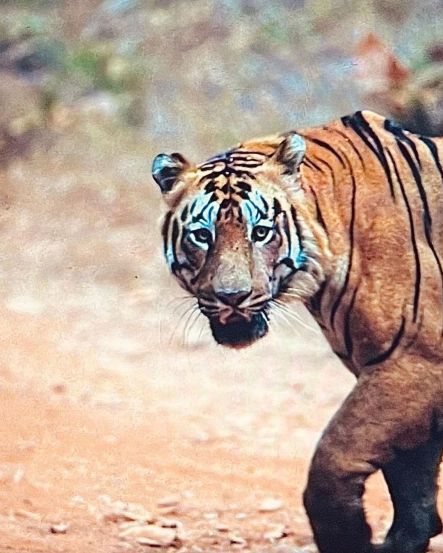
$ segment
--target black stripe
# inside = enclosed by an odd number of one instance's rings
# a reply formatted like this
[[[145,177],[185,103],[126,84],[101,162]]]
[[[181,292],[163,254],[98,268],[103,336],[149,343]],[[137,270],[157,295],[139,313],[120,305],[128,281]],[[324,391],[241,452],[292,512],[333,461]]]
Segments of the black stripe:
[[[206,193],[210,193],[215,191],[217,187],[217,186],[214,180],[210,180],[205,186],[204,189]],[[201,183],[201,180],[200,181]]]
[[[292,259],[288,257],[281,259],[276,265],[274,269],[278,267],[280,265],[284,265],[291,269],[292,271],[291,275],[288,276],[290,276],[295,272],[297,271],[297,268],[296,268]],[[289,277],[285,277],[285,281],[287,278]]]
[[[260,166],[264,164],[264,160],[235,160],[235,164],[229,166],[233,173],[234,172],[241,170],[239,169],[250,168],[255,168]]]
[[[443,168],[440,161],[437,147],[433,140],[427,137],[421,136],[419,136],[419,139],[428,147],[441,176],[443,182]]]
[[[199,184],[207,180],[213,181],[220,177],[221,173],[222,175],[222,170],[218,171],[212,171],[206,175],[204,175],[200,178],[199,183]],[[199,168],[202,170],[205,170],[201,168]]]
[[[266,212],[264,211],[259,207],[249,198],[249,203],[255,208],[262,218],[266,218]],[[230,201],[233,203],[234,203],[234,201]]]
[[[242,178],[248,178],[252,180],[256,180],[256,176],[252,173],[247,171],[243,172],[240,170],[238,171],[236,171],[236,176],[241,179]]]
[[[309,187],[312,194],[313,194],[316,208],[316,217],[319,223],[323,228],[325,232],[326,233],[327,233],[327,229],[326,225],[319,203],[317,195],[315,191],[312,187]]]
[[[312,311],[315,315],[317,312],[320,316],[321,314],[321,302],[325,291],[327,287],[327,283],[325,279],[321,284],[318,290],[309,300],[309,306]],[[326,329],[327,328],[323,325],[322,324],[322,328]]]
[[[352,336],[351,325],[351,317],[356,297],[358,289],[357,287],[353,293],[350,303],[345,316],[344,323],[344,341],[347,353],[347,357],[352,360],[353,348]]]
[[[184,222],[186,220],[188,213],[189,209],[187,204],[182,211],[182,212],[180,216],[181,221]]]
[[[359,111],[354,114],[355,115],[343,117],[341,120],[345,127],[351,127],[378,159],[384,170],[388,181],[391,196],[395,201],[395,193],[392,178],[382,144],[380,140],[369,124],[365,119],[360,111]]]
[[[189,246],[188,242],[187,241],[183,235],[181,242],[181,249],[186,257],[190,264],[191,267],[194,261],[195,262],[196,257],[195,256],[195,250]]]
[[[252,155],[252,156],[257,155],[257,156],[267,158],[272,156],[274,154],[268,154],[264,152],[260,151],[249,150],[239,149],[234,149],[236,150],[231,150],[231,152],[229,153],[229,157],[234,158],[234,156],[241,157],[249,156]]]
[[[399,345],[404,333],[405,327],[405,318],[406,317],[402,316],[402,321],[399,329],[394,337],[392,342],[388,349],[374,358],[365,363],[366,367],[375,365],[383,362],[387,360],[393,353]]]
[[[303,251],[302,238],[302,232],[301,228],[297,219],[297,215],[294,206],[291,206],[290,210],[292,219],[296,230],[299,245],[300,251],[301,252]]]
[[[204,207],[201,209],[199,213],[195,214],[193,212],[195,208],[195,203],[193,206],[194,209],[191,208],[192,221],[193,223],[198,222],[202,219],[204,219],[205,218],[204,213],[211,205],[213,203],[212,196],[213,195],[211,195]]]
[[[284,211],[284,220],[283,224],[288,243],[288,257],[290,257],[291,250],[292,246],[291,233],[289,226],[288,218],[288,214]]]
[[[302,161],[302,162],[306,164],[312,168],[315,169],[320,172],[323,172],[323,170],[314,162],[305,155]]]
[[[299,135],[301,136],[323,148],[327,150],[336,157],[344,169],[346,165],[343,159],[339,153],[330,145],[326,142],[322,140],[315,138],[303,135]]]
[[[379,160],[379,153],[375,146],[369,139],[366,135],[362,128],[361,129],[360,123],[356,118],[356,114],[350,116],[345,116],[341,118],[341,120],[344,126],[353,130],[376,156]]]
[[[317,156],[313,155],[315,156],[313,156],[318,163],[321,163],[326,166],[331,173],[335,172],[334,171],[333,167],[326,161],[322,159]]]
[[[334,190],[335,192],[335,172],[333,168],[329,163],[322,159],[317,156],[314,156],[317,161],[324,164],[327,167],[331,174],[333,191]],[[309,160],[311,164],[313,164],[316,169],[324,174],[324,171],[316,164],[313,161]]]
[[[421,269],[420,260],[415,232],[413,216],[404,185],[399,173],[396,163],[390,151],[387,149],[387,153],[394,168],[394,170],[402,195],[408,214],[409,223],[412,246],[415,260],[415,278],[413,302],[413,322],[416,322],[418,313],[419,300],[421,284]]]
[[[235,183],[235,188],[239,188],[241,190],[249,192],[253,189],[249,183],[242,180],[237,180]]]
[[[439,270],[442,290],[442,296],[443,294],[443,269],[441,261],[433,243],[431,234],[432,232],[432,220],[427,199],[426,192],[423,185],[420,172],[405,146],[401,142],[397,141],[398,146],[402,154],[405,158],[410,168],[419,191],[423,206],[423,217],[425,234],[428,245],[432,252]],[[443,334],[443,327],[442,332]]]
[[[409,145],[414,154],[416,162],[420,169],[422,169],[421,161],[414,141],[407,136],[404,131],[397,123],[392,121],[388,119],[385,119],[384,124],[384,128],[388,131],[392,133],[397,139]]]
[[[344,284],[339,294],[332,307],[330,318],[330,323],[333,329],[334,327],[334,319],[340,304],[347,290],[350,278],[350,274],[352,269],[354,246],[354,231],[355,215],[356,193],[356,185],[352,167],[348,159],[347,160],[351,177],[352,187],[351,212],[349,231],[350,248],[349,261],[345,278]]]
[[[412,174],[417,185],[423,206],[423,217],[425,230],[426,234],[430,233],[432,226],[432,219],[429,208],[426,192],[423,185],[420,170],[414,162],[409,152],[402,142],[397,141],[397,145],[404,158],[405,158],[410,168]]]
[[[274,214],[274,218],[276,218],[282,211],[281,205],[278,199],[274,198],[273,203]]]
[[[174,219],[172,225],[172,233],[171,237],[172,245],[172,249],[174,260],[177,264],[178,263],[177,252],[176,254],[177,243],[179,235],[179,227],[178,223],[176,219]]]
[[[325,127],[325,130],[334,132],[338,134],[344,138],[347,144],[349,144],[352,148],[358,157],[363,167],[364,167],[364,161],[362,156],[360,152],[354,144],[350,137],[348,136],[343,132],[338,129],[333,128]]]
[[[316,164],[314,164],[305,158],[304,158],[301,163],[306,165],[308,168],[312,169],[316,170],[314,169],[320,170],[319,168],[314,165]]]
[[[173,214],[171,210],[166,214],[162,227],[162,231],[164,247],[164,254],[166,255],[168,243],[169,235],[169,231],[171,218]]]

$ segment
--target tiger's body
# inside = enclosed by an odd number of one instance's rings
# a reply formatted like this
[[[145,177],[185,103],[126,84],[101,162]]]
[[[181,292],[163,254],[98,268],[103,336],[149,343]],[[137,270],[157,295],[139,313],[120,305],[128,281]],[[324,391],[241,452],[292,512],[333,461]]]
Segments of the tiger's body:
[[[443,140],[414,135],[372,112],[358,112],[326,126],[249,141],[196,167],[177,154],[159,156],[154,160],[153,175],[161,187],[169,208],[163,227],[166,260],[182,286],[197,298],[201,311],[208,317],[214,338],[221,344],[237,347],[247,345],[266,334],[274,301],[302,300],[318,322],[336,354],[357,377],[356,386],[326,429],[312,462],[304,500],[320,553],[423,553],[432,537],[442,530],[436,506],[437,477],[443,444],[443,149]],[[384,473],[395,509],[394,522],[383,545],[372,546],[362,506],[365,478],[380,468]]]

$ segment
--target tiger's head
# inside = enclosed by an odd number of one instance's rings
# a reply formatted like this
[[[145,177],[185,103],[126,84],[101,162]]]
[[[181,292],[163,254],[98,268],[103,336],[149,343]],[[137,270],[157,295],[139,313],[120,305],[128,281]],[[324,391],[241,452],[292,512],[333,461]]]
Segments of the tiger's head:
[[[183,288],[196,297],[201,312],[208,318],[213,336],[218,343],[232,347],[243,347],[264,336],[268,330],[270,310],[273,304],[293,296],[305,301],[316,293],[325,277],[321,257],[318,229],[311,225],[312,208],[305,198],[305,191],[301,182],[300,167],[305,151],[305,140],[295,132],[281,136],[246,142],[199,165],[192,165],[180,154],[160,154],[153,160],[152,173],[163,194],[168,210],[163,222],[164,253],[170,269]]]

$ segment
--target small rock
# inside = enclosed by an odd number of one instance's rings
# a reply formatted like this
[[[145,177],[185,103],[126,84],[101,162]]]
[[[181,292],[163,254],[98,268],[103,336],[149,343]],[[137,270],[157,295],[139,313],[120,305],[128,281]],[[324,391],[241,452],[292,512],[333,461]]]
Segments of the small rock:
[[[246,545],[246,540],[245,540],[240,536],[234,535],[230,535],[229,538],[231,544],[244,545]]]
[[[22,509],[17,509],[14,511],[14,515],[19,517],[28,518],[28,519],[40,521],[42,517],[36,513]]]
[[[162,518],[157,521],[158,525],[164,528],[180,528],[183,526],[182,522],[174,519]]]
[[[283,502],[281,499],[275,498],[268,498],[263,501],[258,508],[259,512],[273,512],[278,510],[282,508],[283,506]]]
[[[126,522],[121,522],[117,525],[121,533],[122,532],[130,528],[140,527],[140,526],[144,525],[144,521],[124,521]]]
[[[221,533],[227,532],[229,531],[229,527],[225,524],[220,523],[216,525],[215,528],[218,532],[223,532]]]
[[[59,524],[55,524],[50,526],[50,532],[54,534],[66,534],[69,527],[69,525],[67,524],[61,523]]]
[[[146,510],[142,505],[130,503],[126,503],[121,501],[113,501],[105,497],[102,501],[106,506],[102,517],[104,521],[116,523],[128,521],[134,521],[142,523],[151,523],[155,521],[155,518],[152,513]]]
[[[285,525],[279,524],[281,525],[276,525],[274,526],[264,533],[263,537],[267,540],[274,541],[288,536],[288,532],[285,527]]]
[[[124,521],[131,521],[138,522],[151,523],[155,521],[154,516],[150,512],[146,511],[137,511],[137,512],[129,510],[122,510],[118,511],[112,511],[103,515],[103,520],[116,523]]]
[[[157,506],[161,509],[173,508],[177,507],[180,503],[181,502],[181,498],[178,494],[174,494],[174,495],[167,496],[161,499],[157,502]]]
[[[175,529],[165,528],[153,525],[145,525],[129,528],[128,528],[119,534],[119,538],[129,539],[133,539],[138,543],[142,545],[147,545],[157,547],[164,547],[172,545],[176,539],[177,534]]]

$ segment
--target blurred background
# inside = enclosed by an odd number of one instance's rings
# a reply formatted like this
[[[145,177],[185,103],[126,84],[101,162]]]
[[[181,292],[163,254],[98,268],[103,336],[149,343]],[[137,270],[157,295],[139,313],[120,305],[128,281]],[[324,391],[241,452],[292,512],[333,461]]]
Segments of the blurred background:
[[[0,552],[107,552],[146,549],[142,539],[164,540],[163,547],[195,553],[232,550],[288,553],[315,551],[300,500],[308,463],[320,431],[354,383],[332,354],[316,327],[300,307],[293,306],[294,317],[275,321],[269,337],[247,350],[232,353],[214,345],[205,323],[167,274],[161,255],[159,221],[162,208],[160,194],[150,177],[151,159],[159,152],[179,151],[196,162],[249,137],[323,123],[358,109],[371,108],[396,119],[411,130],[432,135],[443,134],[443,2],[439,0],[279,0],[176,0],[0,0],[0,419]],[[384,486],[375,478],[368,499],[375,532],[383,532],[391,515]],[[155,523],[146,525],[146,509]],[[126,534],[128,521],[136,529]]]

